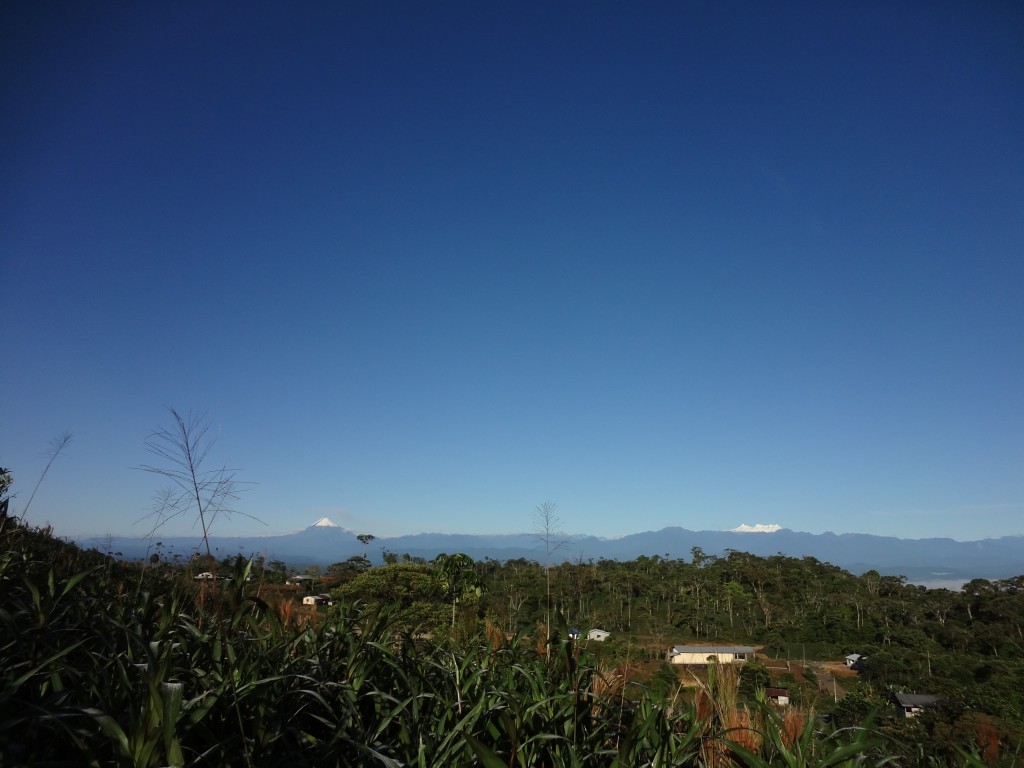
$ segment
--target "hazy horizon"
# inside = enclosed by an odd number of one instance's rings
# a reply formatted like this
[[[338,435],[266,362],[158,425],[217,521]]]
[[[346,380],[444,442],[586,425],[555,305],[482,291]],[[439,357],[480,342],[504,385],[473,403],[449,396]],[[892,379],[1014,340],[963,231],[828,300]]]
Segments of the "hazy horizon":
[[[594,538],[606,541],[613,541],[640,534],[653,533],[670,528],[679,528],[697,533],[734,533],[752,537],[765,537],[781,531],[815,536],[828,535],[842,536],[851,535],[884,536],[861,530],[839,531],[827,530],[814,532],[781,527],[776,531],[749,531],[681,526],[666,526],[658,529],[639,529],[612,536],[606,536],[580,531],[557,530],[559,537],[568,541],[583,538]],[[355,529],[335,524],[337,528],[353,534],[370,533],[378,542],[399,538],[422,536],[537,537],[537,528],[486,532],[482,533],[470,530],[420,530],[379,535],[370,529]],[[101,533],[94,531],[71,534],[62,534],[58,531],[54,534],[81,541],[88,540],[98,541],[105,537],[160,540],[165,539],[201,539],[201,532],[169,533],[159,531],[150,533],[108,531]],[[213,526],[210,535],[210,539],[251,538],[264,538],[286,536],[304,531],[317,526],[315,522],[299,528],[275,530],[265,528],[247,533],[232,532],[227,527]],[[976,539],[958,539],[954,537],[931,536],[891,537],[907,540],[944,539],[965,542],[1024,536],[1020,534],[1009,533],[993,537],[980,537]]]

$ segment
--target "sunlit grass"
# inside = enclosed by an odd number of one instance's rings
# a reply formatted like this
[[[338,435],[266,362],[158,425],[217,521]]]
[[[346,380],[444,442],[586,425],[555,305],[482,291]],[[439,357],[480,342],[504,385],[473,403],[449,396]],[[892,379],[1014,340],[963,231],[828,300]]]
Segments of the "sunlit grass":
[[[170,766],[488,766],[625,766],[832,765],[867,760],[872,746],[868,739],[830,742],[815,731],[810,714],[779,715],[768,708],[749,710],[737,705],[735,672],[724,666],[692,705],[626,690],[627,682],[613,667],[591,665],[571,642],[555,639],[549,648],[529,637],[506,637],[485,625],[477,635],[434,635],[410,630],[388,611],[341,604],[310,622],[297,615],[288,601],[270,605],[246,590],[247,563],[239,561],[234,578],[218,588],[158,576],[73,547],[8,521],[0,549],[0,664],[0,750],[4,765]]]

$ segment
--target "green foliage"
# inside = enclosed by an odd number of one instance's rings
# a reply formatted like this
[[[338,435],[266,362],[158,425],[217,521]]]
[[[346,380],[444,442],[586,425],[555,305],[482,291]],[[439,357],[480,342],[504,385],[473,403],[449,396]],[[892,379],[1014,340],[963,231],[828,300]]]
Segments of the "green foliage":
[[[751,768],[768,768],[772,766],[785,766],[789,768],[803,768],[865,764],[884,764],[886,758],[870,760],[881,740],[868,725],[835,731],[822,738],[818,735],[814,721],[809,718],[798,728],[792,730],[784,717],[767,705],[761,705],[758,710],[760,725],[757,731],[761,737],[760,749],[755,751],[727,736],[726,743],[730,752],[739,760],[741,765]],[[740,729],[736,736],[744,734]]]
[[[344,561],[331,564],[327,567],[325,572],[327,576],[338,579],[342,582],[348,582],[355,578],[360,574],[370,569],[371,563],[360,555],[350,557]]]
[[[461,604],[471,603],[475,608],[482,594],[481,579],[474,569],[475,564],[472,558],[462,553],[450,555],[443,553],[436,557],[432,565],[433,576],[438,590],[444,599],[451,603],[451,627],[455,627],[458,607]]]
[[[758,691],[771,686],[772,681],[770,671],[757,661],[750,661],[742,666],[740,672],[739,693],[745,698],[752,701],[755,697]]]
[[[569,564],[550,570],[554,637],[547,649],[533,637],[500,631],[510,592],[522,588],[545,635],[546,575],[536,564],[463,563],[488,586],[488,633],[449,633],[454,581],[439,580],[437,567],[404,563],[369,569],[335,591],[338,606],[311,619],[259,598],[245,578],[254,564],[236,559],[231,580],[205,584],[162,576],[162,569],[128,566],[96,552],[86,552],[9,519],[0,533],[0,765],[189,766],[645,766],[807,766],[881,764],[891,757],[908,766],[1010,764],[1022,732],[1012,687],[1019,686],[1020,658],[1007,640],[999,654],[959,651],[972,676],[970,685],[951,689],[942,706],[912,722],[895,719],[886,687],[855,686],[835,704],[836,727],[827,727],[809,710],[736,705],[738,687],[762,687],[766,670],[748,664],[738,682],[717,669],[702,696],[686,701],[668,664],[653,665],[645,686],[635,685],[611,657],[604,664],[580,644],[566,641],[566,614],[587,617],[596,607],[651,628],[666,611],[688,611],[701,632],[728,627],[728,590],[738,633],[755,618],[763,630],[787,634],[800,601],[782,596],[770,606],[771,584],[800,592],[806,621],[818,599],[827,618],[829,598],[820,581],[856,590],[860,582],[819,564],[787,559],[700,558],[700,565],[651,558],[633,563]],[[903,638],[933,640],[932,672],[941,667],[942,645],[925,625],[895,620],[912,615],[929,595],[883,577],[864,592],[860,631],[880,634],[879,643],[862,647],[886,662],[891,680],[915,660]],[[1013,622],[1014,584],[993,583],[964,596],[977,623]],[[614,639],[633,661],[643,656],[638,639],[618,632]],[[939,628],[968,620],[949,610]],[[742,585],[748,600],[740,599],[730,583]]]
[[[662,662],[649,680],[648,687],[651,697],[657,700],[673,698],[679,691],[680,685],[679,672],[677,668],[666,662]]]
[[[358,601],[367,613],[389,611],[392,621],[407,632],[426,631],[447,626],[448,605],[439,592],[432,570],[429,566],[400,563],[366,570],[352,580],[333,591],[332,596],[339,605],[351,604]]]
[[[834,705],[832,716],[837,725],[841,727],[852,727],[871,717],[877,717],[883,709],[887,708],[891,705],[888,700],[881,697],[870,689],[850,691]]]

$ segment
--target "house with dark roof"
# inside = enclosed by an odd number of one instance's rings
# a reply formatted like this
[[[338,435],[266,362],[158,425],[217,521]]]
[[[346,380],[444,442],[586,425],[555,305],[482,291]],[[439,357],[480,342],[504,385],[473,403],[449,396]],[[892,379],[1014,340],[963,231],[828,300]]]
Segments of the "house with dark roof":
[[[911,718],[915,717],[927,708],[934,708],[938,702],[938,697],[927,694],[896,693],[895,697],[897,705],[901,711],[904,718]]]
[[[781,706],[788,706],[790,702],[790,694],[789,689],[785,688],[771,687],[765,687],[764,692],[766,701]]]

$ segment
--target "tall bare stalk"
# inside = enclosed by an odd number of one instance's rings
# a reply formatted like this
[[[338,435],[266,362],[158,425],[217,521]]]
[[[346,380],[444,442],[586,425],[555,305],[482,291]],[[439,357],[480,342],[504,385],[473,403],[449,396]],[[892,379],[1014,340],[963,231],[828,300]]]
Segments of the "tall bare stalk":
[[[48,450],[44,453],[48,460],[26,504],[21,513],[21,517],[23,520],[39,488],[55,460],[63,451],[71,441],[72,435],[70,432],[65,432],[50,441]]]
[[[534,515],[535,531],[532,538],[544,547],[545,555],[546,613],[546,645],[550,643],[551,635],[551,608],[550,581],[551,555],[568,544],[568,538],[560,528],[560,521],[555,513],[557,505],[550,502],[544,502],[535,509]],[[550,657],[550,647],[547,656]]]
[[[163,461],[158,465],[142,465],[138,468],[170,480],[169,486],[156,494],[153,510],[147,517],[155,519],[151,534],[171,520],[180,516],[194,514],[202,530],[202,540],[207,556],[213,557],[209,542],[210,529],[218,514],[237,512],[229,505],[238,498],[239,484],[236,479],[237,470],[223,466],[212,469],[206,468],[208,454],[216,439],[208,437],[210,425],[204,414],[183,416],[173,408],[168,408],[173,424],[168,428],[160,428],[149,435],[145,441],[146,449]]]

